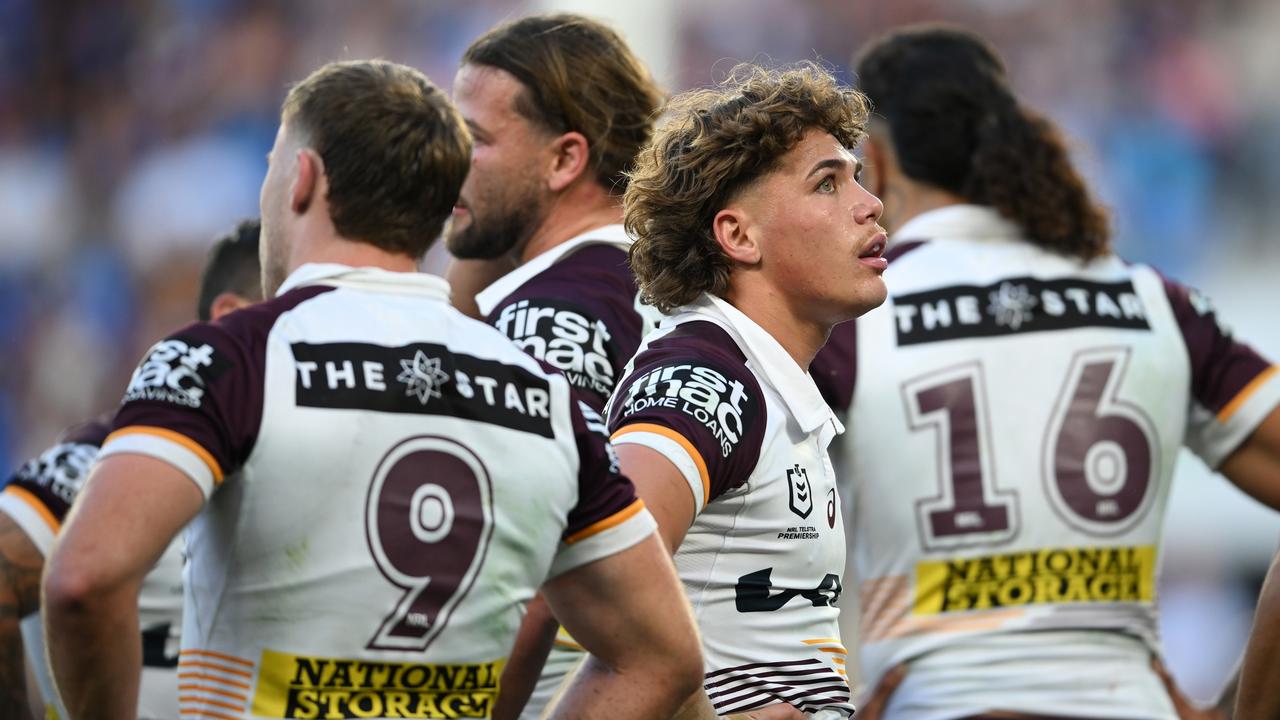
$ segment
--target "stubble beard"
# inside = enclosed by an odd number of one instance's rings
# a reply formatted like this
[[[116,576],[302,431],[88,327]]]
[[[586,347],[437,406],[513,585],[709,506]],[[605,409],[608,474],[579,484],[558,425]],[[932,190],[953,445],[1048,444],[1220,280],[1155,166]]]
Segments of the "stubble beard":
[[[456,258],[472,260],[491,260],[520,251],[544,221],[546,214],[546,200],[530,192],[526,196],[516,198],[482,216],[475,213],[474,209],[469,208],[469,221],[461,227],[451,224],[446,231],[446,247]]]

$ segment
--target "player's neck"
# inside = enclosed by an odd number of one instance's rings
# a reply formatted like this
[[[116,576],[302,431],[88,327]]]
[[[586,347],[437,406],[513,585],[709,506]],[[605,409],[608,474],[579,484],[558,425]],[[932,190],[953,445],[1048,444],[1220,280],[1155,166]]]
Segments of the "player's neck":
[[[886,193],[885,212],[885,223],[891,235],[913,218],[930,211],[953,205],[967,203],[966,199],[958,195],[934,186],[919,183],[903,178],[900,187],[892,188]]]
[[[354,267],[371,267],[396,272],[412,272],[418,269],[418,261],[405,254],[392,252],[362,241],[343,238],[335,234],[325,234],[321,236],[315,235],[294,245],[290,268],[295,269],[304,264],[315,263],[339,264]]]
[[[518,262],[522,264],[589,230],[622,222],[622,210],[619,198],[610,195],[593,182],[587,185],[570,190],[555,199],[544,220],[523,248]]]
[[[826,342],[831,330],[831,324],[816,321],[795,311],[785,298],[769,291],[764,287],[753,287],[754,283],[739,283],[727,292],[724,299],[753,321],[772,336],[806,373],[818,351]]]

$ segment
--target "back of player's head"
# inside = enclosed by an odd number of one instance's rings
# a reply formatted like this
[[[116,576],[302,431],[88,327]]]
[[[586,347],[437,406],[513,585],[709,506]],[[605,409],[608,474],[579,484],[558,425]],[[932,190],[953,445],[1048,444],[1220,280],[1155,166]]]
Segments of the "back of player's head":
[[[291,89],[284,103],[282,120],[305,135],[305,142],[320,156],[328,185],[327,201],[335,230],[343,237],[362,241],[389,251],[420,258],[439,234],[454,205],[470,163],[471,140],[462,119],[445,94],[420,72],[402,65],[376,60],[337,62],[323,66]]]
[[[196,313],[201,321],[209,321],[212,317],[212,309],[215,299],[223,293],[232,293],[254,302],[261,300],[262,294],[259,265],[259,248],[260,222],[256,219],[242,221],[232,232],[216,240],[211,247],[202,273]]]
[[[995,49],[981,37],[964,29],[939,25],[917,25],[893,31],[872,42],[855,59],[859,86],[872,102],[877,121],[885,121],[899,166],[908,177],[955,193],[974,203],[992,206],[1021,225],[1031,241],[1058,252],[1087,259],[1109,251],[1109,234],[1106,215],[1092,200],[1081,178],[1072,167],[1064,141],[1050,121],[1020,104],[1009,83],[1004,64]]]
[[[664,311],[694,301],[703,291],[723,296],[728,288],[731,264],[714,235],[713,219],[742,189],[779,166],[784,156],[801,141],[806,131],[814,127],[828,132],[851,151],[863,137],[869,109],[863,94],[838,84],[835,78],[815,64],[806,63],[787,69],[768,69],[748,64],[738,65],[718,87],[687,92],[670,99],[666,122],[656,130],[652,144],[641,151],[624,198],[624,224],[635,239],[630,251],[630,261],[645,299]]]
[[[530,16],[494,28],[474,42],[463,55],[462,63],[493,67],[509,73],[525,87],[514,103],[521,116],[553,133],[579,132],[588,140],[592,171],[599,185],[618,195],[625,190],[628,172],[639,149],[649,140],[662,95],[647,69],[617,32],[599,22],[574,14],[561,13]]]

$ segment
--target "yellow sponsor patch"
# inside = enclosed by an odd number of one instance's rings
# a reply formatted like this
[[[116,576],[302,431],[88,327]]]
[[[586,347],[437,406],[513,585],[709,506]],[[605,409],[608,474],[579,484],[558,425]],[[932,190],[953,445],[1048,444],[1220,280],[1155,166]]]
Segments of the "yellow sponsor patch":
[[[477,664],[435,665],[339,659],[295,655],[264,649],[252,711],[255,716],[278,718],[488,718],[497,695],[503,660]]]
[[[929,615],[951,612],[1062,603],[1136,602],[1154,600],[1155,546],[1044,549],[996,555],[916,563],[914,615]]]

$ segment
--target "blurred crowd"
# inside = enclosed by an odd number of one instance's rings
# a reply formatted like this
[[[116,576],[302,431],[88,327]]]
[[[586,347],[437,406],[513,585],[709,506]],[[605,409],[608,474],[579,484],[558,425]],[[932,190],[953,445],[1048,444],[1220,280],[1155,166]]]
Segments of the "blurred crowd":
[[[0,465],[7,466],[50,440],[61,426],[108,408],[143,345],[191,316],[195,273],[206,245],[241,217],[256,215],[257,193],[286,85],[330,58],[379,56],[417,66],[447,87],[464,46],[493,23],[543,6],[502,0],[347,2],[328,0],[251,2],[244,0],[2,0],[0,4],[0,307]],[[1190,277],[1223,255],[1265,252],[1268,229],[1280,223],[1272,198],[1280,191],[1280,96],[1270,91],[1269,68],[1279,67],[1280,5],[1261,0],[1113,2],[1109,0],[897,0],[893,2],[701,0],[676,6],[673,90],[713,81],[739,60],[791,61],[819,57],[848,78],[849,57],[864,39],[890,26],[923,19],[959,21],[988,35],[1004,52],[1017,86],[1068,130],[1085,165],[1113,212],[1119,243],[1126,255]]]

